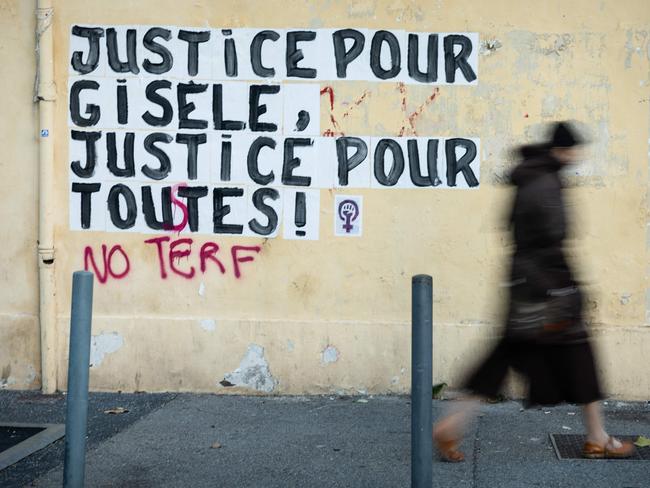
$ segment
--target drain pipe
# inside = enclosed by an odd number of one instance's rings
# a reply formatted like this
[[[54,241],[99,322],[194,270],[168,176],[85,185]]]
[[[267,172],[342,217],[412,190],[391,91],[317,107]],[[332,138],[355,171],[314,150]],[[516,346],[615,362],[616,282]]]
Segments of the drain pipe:
[[[36,36],[37,76],[35,86],[35,99],[39,107],[39,220],[38,243],[40,341],[41,357],[41,386],[43,393],[54,393],[57,388],[56,349],[55,267],[53,207],[54,153],[54,114],[56,95],[56,87],[54,81],[53,39],[52,21],[54,12],[51,0],[38,0],[36,12],[37,27]]]

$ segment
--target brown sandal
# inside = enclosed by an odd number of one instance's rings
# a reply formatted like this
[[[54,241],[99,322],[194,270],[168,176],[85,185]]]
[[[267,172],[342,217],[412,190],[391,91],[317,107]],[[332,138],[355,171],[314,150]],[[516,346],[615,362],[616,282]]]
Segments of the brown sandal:
[[[586,458],[593,459],[619,459],[631,457],[635,451],[635,447],[631,442],[625,441],[619,441],[622,445],[619,447],[614,447],[613,442],[615,440],[611,435],[605,445],[599,445],[592,442],[585,442],[582,455]]]
[[[460,443],[459,439],[443,439],[440,434],[436,432],[433,435],[433,440],[442,460],[449,462],[462,462],[465,458],[464,454],[458,449]]]

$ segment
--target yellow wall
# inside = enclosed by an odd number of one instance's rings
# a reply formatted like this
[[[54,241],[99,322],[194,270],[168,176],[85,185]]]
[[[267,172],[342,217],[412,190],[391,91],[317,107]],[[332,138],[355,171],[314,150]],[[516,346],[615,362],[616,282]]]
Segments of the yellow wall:
[[[650,377],[643,372],[650,339],[647,224],[650,121],[650,8],[646,1],[439,1],[231,1],[211,2],[141,1],[68,0],[55,2],[55,71],[58,93],[56,134],[56,234],[58,387],[65,388],[71,271],[82,268],[84,247],[121,244],[130,256],[132,269],[126,278],[95,285],[93,336],[96,363],[91,370],[91,389],[100,390],[255,392],[250,388],[225,388],[217,383],[236,370],[249,351],[249,372],[257,372],[260,390],[293,394],[337,391],[408,392],[410,385],[410,276],[423,272],[434,276],[434,379],[457,385],[463,371],[479,357],[497,333],[501,302],[500,287],[508,252],[501,220],[510,194],[500,181],[511,161],[508,151],[515,144],[538,139],[543,123],[568,118],[587,122],[593,136],[588,161],[574,181],[576,239],[571,251],[588,286],[589,304],[607,392],[624,399],[650,398]],[[478,32],[481,40],[478,87],[444,86],[416,123],[418,136],[464,136],[481,138],[481,185],[478,190],[349,190],[364,197],[364,236],[357,239],[334,238],[332,226],[333,191],[321,190],[320,240],[309,242],[215,236],[195,236],[194,248],[211,239],[228,250],[232,243],[262,247],[254,262],[243,264],[243,279],[211,272],[188,281],[175,275],[161,281],[155,251],[141,242],[148,237],[139,234],[72,232],[68,226],[68,191],[67,88],[70,25],[120,25],[124,24],[290,28],[362,27],[421,32]],[[0,369],[11,362],[12,387],[36,386],[30,371],[38,371],[37,277],[35,260],[37,151],[31,88],[34,74],[33,16],[27,2],[0,0],[0,59],[11,66],[12,77],[3,77],[3,105],[25,117],[1,117],[3,220],[11,225],[0,267],[7,286],[0,300]],[[339,114],[366,89],[371,96],[341,123],[344,133],[395,137],[405,123],[398,86],[391,83],[335,82],[335,113]],[[410,114],[431,94],[431,87],[408,85],[406,103]],[[321,129],[329,128],[327,100],[321,99]],[[253,359],[261,349],[268,368]]]
[[[3,284],[0,296],[0,388],[37,388],[40,382],[39,330],[38,323],[38,279],[36,253],[37,242],[38,154],[36,129],[38,117],[37,106],[33,103],[36,60],[34,54],[35,25],[34,6],[31,2],[1,0],[0,5],[0,64],[3,74],[0,78],[0,148],[0,193],[2,197],[0,216],[3,225],[0,261],[0,278]]]

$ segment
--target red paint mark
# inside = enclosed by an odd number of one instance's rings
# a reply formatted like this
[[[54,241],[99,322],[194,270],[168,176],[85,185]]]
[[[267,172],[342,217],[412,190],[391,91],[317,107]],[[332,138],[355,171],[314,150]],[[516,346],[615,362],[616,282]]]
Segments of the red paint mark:
[[[182,258],[196,258],[196,254],[192,249],[193,240],[189,238],[170,239],[170,236],[165,235],[145,240],[144,244],[155,244],[158,260],[159,270],[161,279],[166,280],[168,276],[167,265],[171,272],[188,280],[194,279],[198,275],[196,266],[189,264],[182,268],[178,267]],[[131,267],[128,255],[121,245],[114,245],[110,248],[105,244],[101,244],[102,253],[101,260],[98,260],[92,247],[87,245],[84,249],[84,267],[86,271],[92,270],[100,283],[104,284],[111,278],[119,280],[124,278],[130,273]],[[256,260],[254,253],[260,254],[261,246],[251,246],[233,245],[230,250],[233,274],[238,279],[242,278],[241,264]],[[217,254],[221,248],[216,242],[206,242],[201,246],[198,256],[198,266],[203,275],[208,269],[208,262],[215,263],[221,274],[227,274],[227,269]]]
[[[359,106],[370,94],[371,93],[367,90],[365,90],[360,98],[354,102],[354,106]]]
[[[369,90],[364,90],[360,98],[359,98],[353,102],[352,106],[343,114],[343,118],[344,118],[348,117],[351,112],[357,107],[362,104],[365,100],[370,94]]]
[[[121,245],[115,245],[111,250],[108,255],[108,269],[112,277],[116,279],[121,279],[128,275],[130,271],[130,262],[127,254],[123,249]],[[121,273],[117,273],[113,270],[113,266],[112,261],[113,256],[116,252],[120,252],[123,258],[124,262],[124,268]]]
[[[152,238],[144,241],[145,244],[156,244],[157,248],[159,262],[160,274],[162,279],[166,279],[168,275],[167,274],[165,268],[165,263],[163,255],[163,243],[170,240],[170,236],[162,236],[160,237]]]
[[[334,104],[335,96],[333,88],[331,86],[327,86],[320,90],[321,96],[326,94],[329,96],[330,108],[330,120],[332,127],[324,130],[322,135],[326,137],[344,136],[345,135],[338,122],[337,115],[334,110]],[[347,118],[352,111],[361,104],[370,96],[370,92],[366,89],[359,98],[350,105],[347,111],[343,113],[342,118]]]
[[[407,99],[407,93],[405,84],[403,82],[399,82],[401,83],[398,83],[398,89],[400,93],[401,97],[401,106],[402,110],[406,115],[407,109],[406,105]]]
[[[169,248],[169,265],[171,270],[175,273],[187,279],[192,279],[195,274],[195,268],[191,265],[189,271],[184,271],[180,269],[173,263],[176,258],[180,262],[181,258],[187,257],[192,253],[191,246],[193,240],[189,238],[181,238],[183,239],[178,239],[170,243]],[[188,249],[176,250],[176,247],[186,245],[188,245]]]
[[[344,136],[345,135],[340,129],[340,127],[334,116],[335,115],[330,114],[330,120],[333,126],[333,128],[326,129],[323,133],[323,136],[330,137],[340,136]],[[338,130],[333,130],[336,129]]]
[[[102,284],[106,282],[108,278],[107,251],[107,246],[103,244],[102,248],[104,271],[102,274],[99,270],[94,257],[94,253],[92,247],[88,246],[84,249],[84,270],[89,272],[89,261],[92,266],[93,271],[98,280]]]
[[[94,252],[91,246],[86,246],[84,250],[84,268],[87,272],[92,265],[93,272],[100,283],[103,284],[107,282],[109,276],[115,279],[121,279],[128,275],[130,271],[130,262],[127,254],[124,250],[121,245],[114,245],[107,254],[108,247],[104,244],[101,245],[102,251],[103,273],[99,268],[95,259]],[[113,255],[118,252],[121,254],[124,262],[124,269],[120,272],[116,272],[113,268]]]
[[[333,114],[330,114],[330,120],[335,128],[340,129],[340,127]],[[343,135],[342,132],[341,134]]]
[[[401,109],[405,117],[408,118],[407,111],[407,100],[406,87],[404,83],[400,82],[398,85],[398,89],[401,97],[400,104]],[[400,130],[398,136],[403,136],[406,129],[406,125],[402,125]]]
[[[201,273],[205,273],[207,267],[206,262],[209,260],[215,262],[219,268],[222,274],[226,274],[226,268],[221,262],[215,255],[219,250],[219,245],[213,242],[207,242],[200,248],[200,267]]]
[[[254,260],[254,256],[247,256],[239,257],[237,252],[243,251],[247,251],[259,253],[262,249],[258,246],[244,246],[236,245],[231,248],[231,252],[234,269],[235,276],[238,280],[241,276],[241,273],[239,265],[241,263],[252,261]]]
[[[407,91],[405,83],[398,83],[398,88],[401,98],[401,108],[410,130],[410,135],[414,135],[417,136],[416,125],[417,120],[427,106],[431,104],[437,97],[440,91],[439,87],[435,88],[432,94],[428,96],[422,104],[413,112],[409,114],[407,108]],[[403,136],[407,130],[407,125],[403,124],[399,132],[399,136]]]
[[[189,258],[196,255],[192,250],[192,239],[188,238],[183,238],[171,240],[169,236],[162,236],[143,241],[146,244],[155,244],[158,256],[160,275],[162,279],[167,279],[168,275],[165,262],[169,262],[169,267],[172,272],[189,280],[193,278],[197,275],[195,267],[190,265],[188,269],[179,269],[178,264],[173,261],[183,258]],[[218,244],[214,242],[207,242],[202,245],[198,254],[200,273],[205,274],[208,268],[208,261],[214,262],[218,267],[222,275],[226,274],[227,270],[223,263],[216,255],[220,248]],[[240,264],[254,260],[254,256],[248,255],[241,255],[242,252],[252,252],[259,253],[262,247],[256,246],[245,246],[233,245],[231,249],[233,272],[237,279],[241,278],[241,273]],[[169,241],[169,245],[166,249],[164,243]],[[180,246],[188,246],[183,249],[176,249]]]
[[[188,220],[188,210],[186,204],[179,200],[178,200],[177,196],[178,188],[185,187],[188,185],[185,183],[179,183],[172,186],[171,191],[171,201],[173,205],[179,208],[182,214],[182,220],[178,225],[174,225],[164,224],[163,229],[167,231],[172,231],[180,233],[184,229],[187,224]]]
[[[335,97],[333,88],[330,86],[325,86],[320,92],[321,95],[328,94],[330,103],[330,110],[333,111],[334,107],[334,101]]]
[[[416,111],[409,115],[408,120],[414,135],[416,135],[415,123],[417,119],[422,113],[426,107],[434,101],[439,93],[439,89],[440,88],[436,87],[433,92],[425,101],[425,102],[420,105]]]

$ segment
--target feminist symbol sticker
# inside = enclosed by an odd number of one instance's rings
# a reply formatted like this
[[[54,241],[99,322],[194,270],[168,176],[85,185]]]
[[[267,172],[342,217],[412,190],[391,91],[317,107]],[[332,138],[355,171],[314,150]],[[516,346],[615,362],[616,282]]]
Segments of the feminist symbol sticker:
[[[336,195],[335,200],[335,236],[362,236],[362,196]]]

